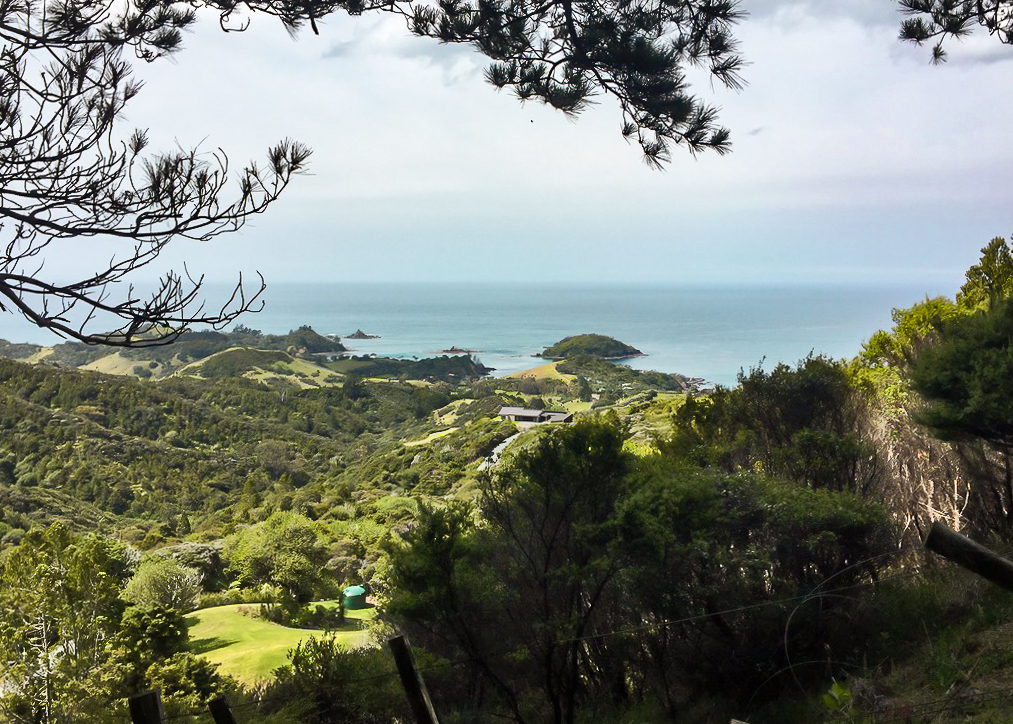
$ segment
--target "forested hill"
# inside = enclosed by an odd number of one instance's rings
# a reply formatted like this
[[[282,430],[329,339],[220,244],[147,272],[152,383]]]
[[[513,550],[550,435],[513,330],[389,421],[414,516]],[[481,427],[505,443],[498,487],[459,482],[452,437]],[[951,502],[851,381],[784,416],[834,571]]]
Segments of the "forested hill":
[[[578,357],[587,357],[599,359],[626,359],[644,355],[641,351],[632,346],[610,337],[599,334],[582,334],[564,338],[542,351],[538,356],[549,359],[570,359]]]
[[[347,384],[317,389],[277,388],[243,377],[175,378],[153,383],[130,378],[0,359],[0,427],[7,431],[0,445],[0,525],[9,542],[34,521],[65,519],[78,529],[118,530],[130,540],[148,546],[186,534],[200,525],[217,526],[218,514],[231,506],[328,506],[340,502],[352,489],[380,482],[361,478],[354,465],[380,447],[427,434],[435,427],[433,412],[451,402],[448,391],[398,382],[364,382],[357,378],[343,378]],[[499,398],[482,407],[498,408]],[[337,485],[343,494],[326,492]]]
[[[641,372],[603,363],[573,364],[554,379],[524,378],[482,381],[485,370],[469,356],[447,356],[415,361],[371,359],[299,359],[284,351],[231,346],[185,365],[176,374],[156,380],[52,365],[47,358],[36,365],[0,358],[0,428],[7,431],[0,442],[0,546],[13,543],[35,522],[67,521],[76,530],[112,531],[144,549],[198,534],[214,537],[233,526],[280,508],[294,508],[316,517],[331,515],[344,504],[405,494],[440,495],[473,483],[479,462],[514,429],[495,415],[502,405],[544,406],[570,400],[579,407],[598,406],[642,398],[658,390],[686,390],[683,376]],[[213,345],[197,348],[197,342],[217,338],[197,336],[171,355],[166,347],[130,353],[159,355],[150,364],[202,354]]]

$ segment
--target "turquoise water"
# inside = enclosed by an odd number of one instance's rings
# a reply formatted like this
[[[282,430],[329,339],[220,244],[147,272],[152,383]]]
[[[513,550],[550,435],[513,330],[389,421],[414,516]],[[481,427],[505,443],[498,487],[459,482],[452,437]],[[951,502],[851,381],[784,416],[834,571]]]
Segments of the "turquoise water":
[[[699,376],[716,383],[734,385],[738,371],[763,363],[768,368],[779,361],[794,363],[811,352],[850,358],[859,352],[862,342],[879,328],[889,328],[892,308],[910,306],[926,296],[923,290],[879,287],[700,288],[461,284],[272,286],[267,293],[267,309],[246,323],[265,332],[281,332],[304,323],[323,333],[345,336],[359,329],[382,337],[376,340],[347,340],[356,353],[420,358],[451,347],[477,350],[477,357],[500,376],[527,369],[541,362],[531,356],[567,335],[592,332],[610,335],[642,350],[648,356],[629,361],[630,366]]]
[[[527,369],[541,362],[531,356],[566,335],[594,332],[613,336],[642,350],[648,356],[630,361],[630,366],[702,377],[712,382],[733,385],[738,372],[764,362],[765,369],[780,361],[794,363],[811,352],[847,359],[857,354],[863,341],[879,328],[889,328],[892,308],[910,306],[926,296],[926,289],[860,286],[806,287],[697,287],[470,284],[370,284],[272,285],[266,293],[266,310],[242,320],[247,326],[277,334],[307,323],[320,332],[345,336],[359,329],[382,337],[375,340],[349,340],[345,343],[358,354],[422,358],[451,347],[477,350],[477,357],[499,376]],[[0,315],[0,338],[51,344],[54,339],[9,315]]]

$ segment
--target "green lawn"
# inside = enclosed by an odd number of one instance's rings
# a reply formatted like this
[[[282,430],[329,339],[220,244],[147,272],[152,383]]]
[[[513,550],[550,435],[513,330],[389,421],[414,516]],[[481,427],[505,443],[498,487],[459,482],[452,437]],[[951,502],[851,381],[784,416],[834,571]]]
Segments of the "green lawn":
[[[221,606],[199,610],[187,617],[191,650],[213,663],[220,664],[221,673],[230,675],[247,685],[269,680],[274,669],[287,663],[287,652],[303,639],[324,633],[316,630],[289,628],[241,613],[239,609],[256,610],[257,603]],[[346,611],[346,624],[336,632],[338,641],[350,648],[366,643],[367,637],[362,623],[374,616],[374,609]]]

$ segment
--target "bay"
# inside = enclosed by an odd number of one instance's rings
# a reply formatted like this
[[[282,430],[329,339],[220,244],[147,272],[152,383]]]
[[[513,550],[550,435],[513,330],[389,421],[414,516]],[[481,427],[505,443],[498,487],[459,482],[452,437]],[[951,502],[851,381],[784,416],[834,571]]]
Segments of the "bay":
[[[407,358],[431,356],[449,348],[476,350],[476,356],[499,376],[515,373],[543,363],[532,356],[568,334],[603,333],[639,348],[647,355],[627,362],[632,367],[684,374],[731,386],[739,371],[761,364],[768,370],[780,360],[792,364],[811,353],[849,359],[859,352],[864,341],[878,329],[890,327],[893,307],[908,307],[925,298],[925,291],[902,286],[678,287],[479,283],[423,284],[273,285],[267,290],[265,311],[249,318],[245,324],[272,333],[280,333],[306,323],[318,331],[346,337],[358,329],[381,337],[374,340],[344,340],[354,353]]]
[[[432,356],[452,347],[475,350],[478,358],[502,377],[543,363],[533,355],[562,338],[574,334],[600,332],[641,349],[647,356],[628,361],[631,367],[679,373],[730,386],[735,384],[738,372],[762,364],[766,370],[781,361],[793,364],[811,353],[851,359],[875,330],[890,328],[892,308],[909,306],[926,298],[926,290],[897,285],[775,286],[682,286],[476,283],[391,283],[271,284],[265,294],[265,310],[243,318],[240,323],[267,333],[283,333],[302,325],[344,338],[358,329],[381,337],[373,340],[344,340],[353,353],[407,358]],[[9,314],[0,315],[0,338],[51,345],[61,340]],[[224,290],[207,287],[210,300],[224,296]]]

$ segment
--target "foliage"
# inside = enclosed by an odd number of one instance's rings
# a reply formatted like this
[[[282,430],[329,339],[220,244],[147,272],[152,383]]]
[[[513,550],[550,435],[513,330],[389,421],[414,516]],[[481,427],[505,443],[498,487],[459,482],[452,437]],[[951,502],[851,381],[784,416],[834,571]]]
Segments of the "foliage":
[[[320,532],[314,523],[300,514],[290,511],[278,511],[263,522],[235,534],[226,540],[224,555],[239,582],[244,585],[273,584],[281,588],[286,595],[286,603],[305,604],[315,596],[324,595],[329,591],[329,583],[323,576],[323,566],[327,559],[327,552],[320,539]]]
[[[603,359],[615,359],[639,356],[643,353],[631,346],[607,336],[596,334],[581,334],[567,337],[544,349],[539,356],[551,359],[562,359],[576,357],[587,357]]]
[[[939,326],[939,342],[920,352],[911,372],[912,387],[927,400],[918,418],[937,434],[947,439],[979,438],[1003,448],[1013,447],[1013,408],[1010,403],[1013,379],[1013,303],[1005,300],[989,310],[956,317]]]
[[[264,282],[249,295],[241,280],[220,309],[205,309],[199,298],[202,278],[170,271],[146,295],[117,287],[156,260],[172,240],[183,238],[202,240],[242,227],[248,218],[265,210],[305,166],[310,150],[286,139],[269,151],[267,165],[250,165],[239,172],[237,194],[228,198],[228,162],[223,153],[204,158],[194,150],[145,155],[148,137],[141,129],[130,134],[116,128],[127,104],[140,90],[123,55],[128,47],[139,59],[152,60],[172,53],[180,45],[181,31],[195,20],[194,10],[183,4],[164,4],[158,8],[79,2],[64,5],[55,13],[35,3],[7,3],[0,10],[0,36],[4,37],[0,65],[3,145],[11,154],[0,170],[5,199],[0,209],[5,237],[0,265],[0,290],[6,310],[18,312],[36,325],[90,344],[149,346],[169,342],[195,322],[220,327],[255,306]],[[83,239],[123,241],[126,253],[83,271],[76,280],[57,280],[41,273],[41,259]]]
[[[197,569],[188,567],[171,558],[151,557],[141,562],[135,573],[127,583],[123,593],[124,599],[134,604],[147,605],[158,605],[185,613],[197,607],[202,588],[201,584],[203,577]]]
[[[379,378],[410,379],[418,379],[432,381],[460,381],[477,379],[489,374],[492,370],[484,365],[471,354],[462,355],[444,355],[416,360],[374,357],[350,357],[357,364],[356,371],[359,375]]]
[[[118,594],[127,570],[124,546],[96,536],[75,540],[61,524],[45,529],[34,528],[26,534],[18,547],[4,559],[0,571],[0,659],[3,663],[4,684],[0,699],[0,709],[11,722],[48,724],[70,720],[106,700],[98,678],[107,658],[106,642],[118,632],[123,606]]]
[[[339,605],[335,607],[330,607],[317,604],[305,604],[296,609],[272,603],[260,604],[259,614],[264,619],[284,626],[307,629],[330,629],[335,628],[343,624],[345,620],[344,602],[339,596]]]
[[[981,251],[981,260],[966,271],[966,281],[957,295],[957,305],[968,310],[983,306],[990,307],[1003,298],[1013,296],[1013,256],[1006,240],[1002,237],[995,237]]]
[[[809,356],[793,368],[781,363],[769,372],[754,367],[749,374],[739,373],[739,386],[731,390],[720,388],[707,397],[691,397],[673,414],[671,438],[657,440],[658,447],[668,454],[697,465],[715,465],[728,472],[755,470],[815,487],[866,492],[876,483],[878,471],[874,448],[863,436],[864,394],[843,364],[820,357]]]
[[[82,530],[117,528],[130,541],[145,548],[174,543],[189,533],[209,529],[213,538],[235,523],[261,521],[273,511],[297,502],[300,511],[313,516],[328,508],[319,488],[296,496],[295,487],[339,478],[347,492],[372,480],[355,474],[355,464],[389,441],[428,434],[434,427],[430,413],[450,401],[449,393],[402,383],[362,383],[362,395],[351,401],[337,388],[279,393],[249,380],[226,378],[213,380],[169,379],[154,385],[131,379],[0,360],[0,422],[7,431],[0,455],[0,519],[12,528],[28,529],[32,522],[59,518]],[[220,572],[209,560],[203,570],[210,585],[221,585]],[[332,492],[341,504],[349,493]],[[475,417],[491,414],[484,408],[474,410]]]
[[[954,317],[939,325],[935,343],[922,350],[911,366],[910,384],[922,399],[914,418],[941,439],[952,441],[971,482],[964,513],[971,525],[981,530],[1008,532],[1013,524],[1013,409],[1010,404],[1010,376],[1013,372],[1013,299],[997,300],[990,308]]]
[[[264,211],[304,167],[311,152],[301,144],[286,140],[271,148],[264,166],[249,165],[239,175],[238,196],[230,202],[225,196],[228,162],[223,152],[206,158],[191,150],[145,156],[146,132],[114,133],[114,124],[141,86],[130,79],[130,65],[121,57],[127,47],[146,62],[170,55],[180,47],[181,30],[193,24],[200,5],[218,9],[224,29],[235,29],[236,3],[209,0],[195,4],[168,2],[157,7],[122,6],[110,1],[95,3],[73,2],[50,14],[31,4],[9,4],[0,16],[6,50],[0,72],[4,75],[5,145],[15,151],[3,172],[7,200],[1,210],[10,236],[0,278],[0,291],[7,303],[36,324],[86,342],[125,346],[156,345],[173,339],[198,322],[220,328],[255,305],[264,281],[249,299],[241,280],[220,311],[206,313],[198,297],[203,278],[169,272],[146,299],[129,288],[119,302],[108,297],[108,287],[132,278],[177,238],[206,239],[241,227],[250,216]],[[740,59],[730,29],[742,15],[732,0],[664,6],[656,12],[631,12],[623,3],[534,3],[524,0],[498,4],[423,5],[335,0],[309,5],[288,0],[250,0],[243,8],[279,16],[290,29],[339,9],[356,15],[368,9],[402,14],[414,34],[473,46],[492,60],[486,77],[496,88],[513,88],[521,100],[537,99],[573,116],[585,108],[597,93],[617,98],[624,118],[623,136],[637,141],[650,165],[669,161],[670,143],[683,144],[692,152],[729,150],[728,131],[716,125],[717,111],[689,93],[685,66],[700,66],[725,86],[740,87]],[[127,241],[128,253],[73,283],[59,285],[38,275],[37,261],[66,240],[93,237]],[[112,332],[92,333],[91,324],[115,325]]]
[[[1008,0],[899,0],[902,11],[911,16],[902,23],[900,37],[919,44],[935,38],[932,54],[933,63],[945,62],[946,54],[942,44],[949,38],[961,38],[970,34],[979,25],[1003,44],[1013,44],[1013,8]]]
[[[655,701],[673,711],[703,692],[724,691],[729,697],[745,696],[783,667],[790,656],[823,656],[826,645],[844,660],[860,656],[863,641],[849,634],[847,600],[821,595],[829,580],[842,587],[876,572],[893,538],[883,510],[849,493],[808,487],[751,474],[728,475],[681,464],[670,457],[651,456],[635,459],[623,450],[623,432],[612,423],[585,420],[545,435],[485,482],[477,511],[463,505],[421,508],[417,525],[391,545],[387,616],[436,657],[469,660],[468,678],[439,682],[440,692],[457,708],[528,721],[574,722],[582,708]]]
[[[123,616],[120,628],[112,640],[112,664],[109,668],[113,690],[137,693],[151,686],[149,671],[154,664],[184,651],[187,646],[187,626],[180,610],[154,604],[142,604],[128,607]]]
[[[264,698],[304,702],[307,709],[301,720],[310,724],[379,724],[408,718],[404,694],[400,687],[393,661],[386,651],[372,647],[345,650],[333,636],[325,635],[320,637],[311,637],[299,643],[289,654],[289,663],[275,671],[275,682],[266,689]],[[369,685],[358,683],[365,680]]]
[[[200,375],[207,378],[223,378],[236,377],[255,368],[269,369],[272,364],[291,360],[290,356],[284,352],[247,349],[236,349],[220,352],[203,361],[198,369]]]
[[[651,390],[685,391],[691,388],[690,382],[685,376],[675,373],[636,370],[621,364],[616,364],[600,359],[580,356],[563,360],[558,367],[559,372],[577,375],[587,379],[592,390],[601,394],[607,394],[617,398]]]
[[[206,660],[190,652],[179,652],[170,657],[156,659],[146,673],[149,686],[160,690],[168,710],[173,704],[177,709],[191,710],[204,705],[222,691],[224,682],[217,672],[217,667]]]
[[[873,334],[863,347],[860,357],[865,364],[873,366],[888,365],[904,369],[924,346],[931,342],[933,333],[939,324],[959,313],[958,307],[950,300],[943,296],[926,300],[907,309],[893,309],[892,316],[894,327],[890,333],[880,330]]]

